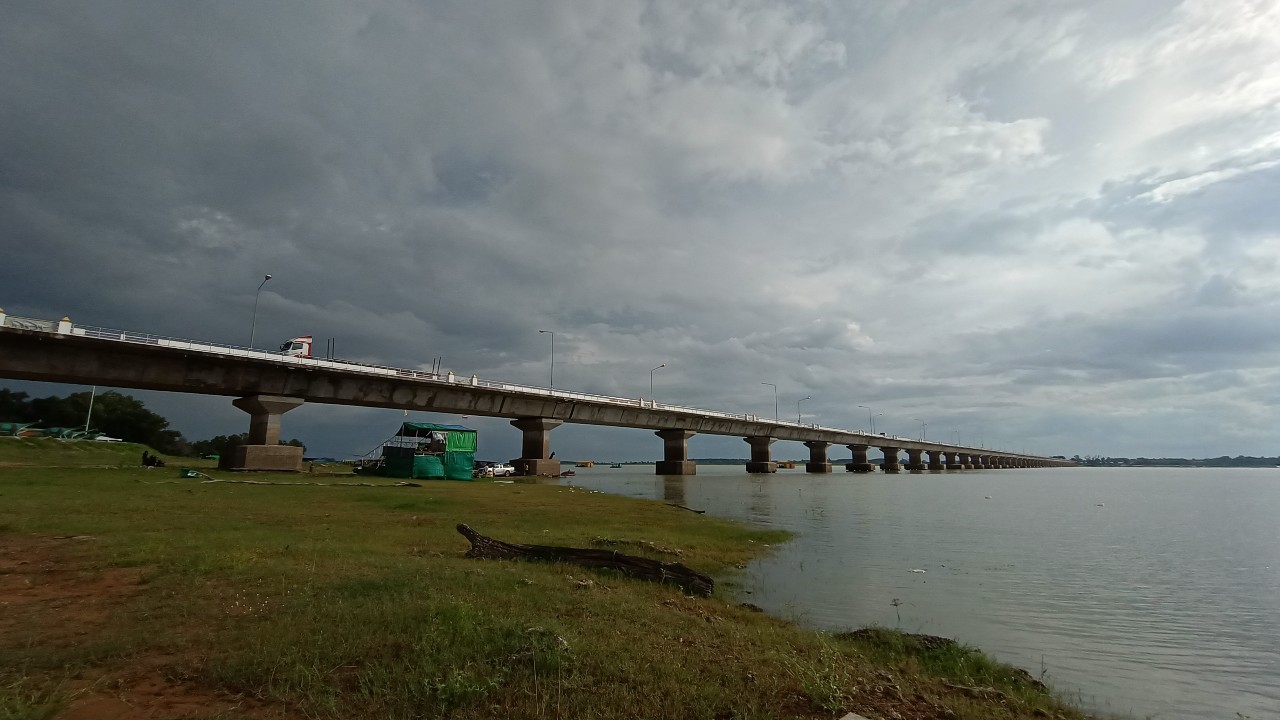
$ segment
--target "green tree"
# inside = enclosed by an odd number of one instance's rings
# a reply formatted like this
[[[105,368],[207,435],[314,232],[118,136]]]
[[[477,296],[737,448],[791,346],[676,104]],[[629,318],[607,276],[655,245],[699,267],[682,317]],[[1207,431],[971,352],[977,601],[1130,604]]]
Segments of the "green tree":
[[[0,421],[15,422],[32,422],[29,396],[24,392],[16,392],[6,389],[0,389]]]
[[[92,400],[93,405],[91,419],[89,413],[91,392],[80,392],[64,397],[53,396],[29,399],[25,393],[0,390],[0,415],[12,421],[35,422],[41,427],[80,428],[89,418],[92,429],[123,440],[147,445],[165,454],[182,454],[186,449],[186,443],[180,432],[170,429],[167,419],[146,409],[144,404],[131,396],[115,391],[99,392]]]
[[[230,456],[237,446],[248,444],[248,433],[227,435],[219,435],[207,440],[196,441],[190,444],[191,454],[201,457],[209,455]],[[299,439],[293,439],[286,441],[282,441],[278,444],[305,448],[304,444]]]

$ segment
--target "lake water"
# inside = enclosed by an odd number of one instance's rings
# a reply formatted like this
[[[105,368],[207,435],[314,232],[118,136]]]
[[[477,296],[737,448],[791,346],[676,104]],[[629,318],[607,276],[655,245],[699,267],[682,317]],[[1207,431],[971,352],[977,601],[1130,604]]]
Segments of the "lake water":
[[[935,474],[809,475],[802,470],[781,470],[775,475],[747,475],[741,466],[700,466],[696,477],[655,477],[653,465],[582,469],[564,483],[637,497],[662,499],[719,516],[794,532],[795,538],[749,566],[741,579],[740,599],[812,628],[840,630],[875,624],[956,638],[1045,679],[1090,710],[1164,719],[1280,718],[1280,469],[1110,469],[1078,468],[984,471]]]

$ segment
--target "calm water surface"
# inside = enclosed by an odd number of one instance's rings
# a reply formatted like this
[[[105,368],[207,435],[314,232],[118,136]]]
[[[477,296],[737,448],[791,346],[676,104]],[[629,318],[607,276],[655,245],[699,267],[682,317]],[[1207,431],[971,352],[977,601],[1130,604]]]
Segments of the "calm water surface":
[[[874,624],[957,638],[1026,669],[1093,710],[1165,718],[1280,718],[1280,469],[1039,469],[911,475],[809,475],[800,470],[781,470],[773,476],[747,475],[740,466],[699,466],[697,477],[655,477],[652,466],[582,469],[565,483],[638,497],[662,499],[753,524],[792,531],[796,537],[748,567],[738,591],[742,599],[812,628],[845,629]]]

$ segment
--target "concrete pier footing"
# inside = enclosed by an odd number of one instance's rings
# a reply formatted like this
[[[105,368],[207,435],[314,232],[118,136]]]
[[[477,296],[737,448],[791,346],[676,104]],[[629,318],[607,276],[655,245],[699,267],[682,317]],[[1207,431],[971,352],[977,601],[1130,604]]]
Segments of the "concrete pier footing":
[[[751,445],[751,459],[746,466],[746,472],[756,474],[775,473],[777,469],[777,464],[771,460],[771,452],[770,447],[776,438],[764,436],[754,436],[743,439]]]
[[[899,457],[900,449],[895,447],[881,447],[880,449],[884,457],[881,467],[884,472],[894,474],[901,472],[902,467],[899,463]]]
[[[832,473],[832,465],[829,461],[828,456],[828,450],[830,443],[826,442],[812,441],[808,441],[804,443],[810,450],[810,459],[806,466],[806,471],[810,473]]]
[[[926,468],[922,458],[924,451],[919,449],[907,449],[908,461],[906,465],[906,469],[913,474],[921,474]]]
[[[550,458],[550,431],[561,425],[563,421],[546,418],[521,418],[511,421],[511,425],[522,431],[522,450],[521,457],[512,463],[523,476],[558,476],[560,472],[560,462]]]
[[[656,463],[656,475],[696,475],[696,463],[688,459],[688,440],[697,433],[693,431],[681,430],[661,430],[654,433],[663,440],[664,448],[664,459]]]
[[[846,466],[846,470],[850,472],[863,473],[869,473],[874,471],[874,466],[868,461],[867,454],[869,446],[857,444],[845,445],[851,452],[851,461]]]
[[[255,395],[238,398],[232,402],[234,406],[250,414],[249,444],[237,446],[230,457],[219,460],[221,469],[243,471],[274,471],[299,472],[302,468],[303,447],[279,445],[280,435],[281,415],[301,405],[304,401],[299,398],[269,395]]]

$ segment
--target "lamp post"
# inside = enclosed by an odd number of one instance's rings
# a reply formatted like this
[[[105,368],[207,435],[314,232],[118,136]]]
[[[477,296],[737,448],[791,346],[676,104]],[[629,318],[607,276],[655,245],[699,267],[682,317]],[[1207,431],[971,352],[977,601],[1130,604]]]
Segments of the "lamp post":
[[[882,413],[873,413],[871,408],[869,406],[861,405],[856,406],[868,410],[870,433],[874,435],[875,431],[874,418],[885,415]]]
[[[270,274],[266,274],[263,280],[260,284],[255,294],[255,300],[251,328],[251,333],[249,341],[249,348],[252,349],[254,344],[254,336],[256,328],[256,317],[261,289],[273,276]]]
[[[551,335],[551,350],[550,373],[550,387],[554,389],[554,362],[555,358],[554,343],[555,334],[554,331],[544,330],[539,330],[539,334],[546,333]]]
[[[958,447],[960,444],[960,436],[958,431],[953,430],[952,433],[955,439],[955,443]]]
[[[811,396],[807,396],[797,401],[797,424],[801,424],[801,419],[802,417],[800,411],[800,404],[804,401],[812,399]]]
[[[85,432],[89,432],[90,423],[96,392],[96,386],[92,386],[86,419],[84,428]]]
[[[760,384],[770,385],[773,389],[775,397],[775,423],[778,419],[778,403],[777,388],[776,384],[771,383],[767,382],[763,382]]]
[[[920,438],[922,442],[927,439],[926,432],[927,427],[927,423],[917,418],[913,419],[914,420],[921,423],[921,434]]]
[[[654,373],[657,369],[666,368],[665,363],[664,363],[650,370],[650,394],[651,404],[654,400]]]

